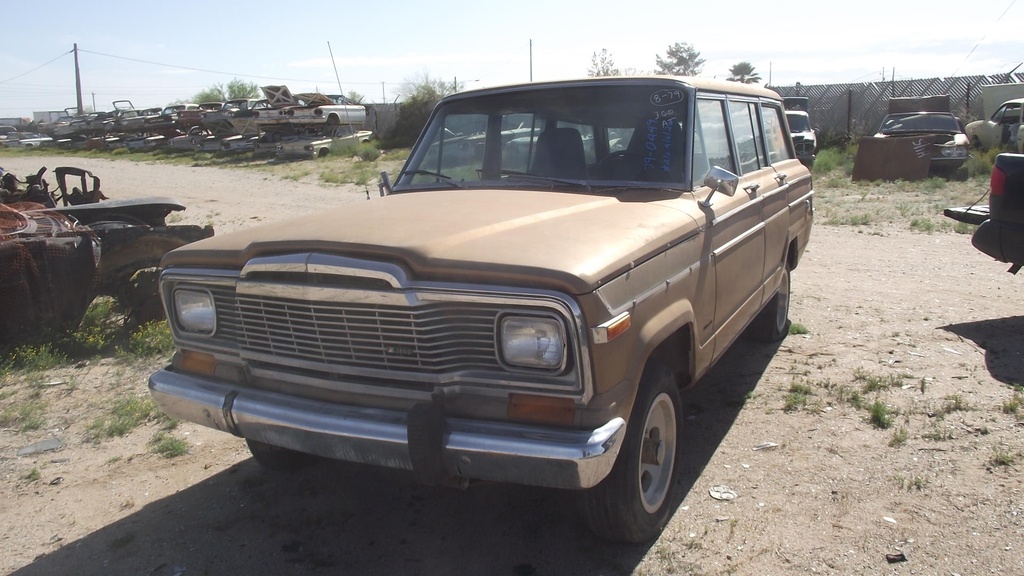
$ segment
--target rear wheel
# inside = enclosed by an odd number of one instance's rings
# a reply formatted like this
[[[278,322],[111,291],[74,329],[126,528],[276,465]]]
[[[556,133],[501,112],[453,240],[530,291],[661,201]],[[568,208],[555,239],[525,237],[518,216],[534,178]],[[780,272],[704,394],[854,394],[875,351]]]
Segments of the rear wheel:
[[[788,333],[790,323],[788,317],[790,302],[791,275],[789,270],[783,266],[783,277],[777,292],[754,320],[749,329],[749,336],[762,342],[776,342],[782,340]]]
[[[269,470],[280,472],[293,472],[309,466],[316,462],[317,458],[312,455],[276,446],[259,441],[247,438],[246,443],[254,459],[263,467]]]
[[[644,375],[630,419],[623,445],[611,473],[600,484],[582,494],[583,514],[592,531],[602,538],[620,542],[641,543],[657,538],[667,523],[675,506],[677,489],[676,474],[680,457],[679,429],[680,399],[678,387],[670,371],[664,365],[650,365]]]

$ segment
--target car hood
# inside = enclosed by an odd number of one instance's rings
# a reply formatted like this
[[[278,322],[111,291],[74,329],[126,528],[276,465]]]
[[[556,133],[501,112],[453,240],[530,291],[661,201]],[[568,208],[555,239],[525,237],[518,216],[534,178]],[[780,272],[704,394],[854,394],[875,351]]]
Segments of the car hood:
[[[409,192],[321,211],[312,215],[258,227],[193,243],[166,254],[163,267],[208,267],[240,269],[250,258],[293,253],[316,252],[395,262],[407,269],[410,276],[417,279],[541,286],[576,294],[586,293],[656,253],[697,233],[704,218],[692,193],[675,190],[642,190],[622,192],[615,197],[545,191],[476,189],[464,190]]]

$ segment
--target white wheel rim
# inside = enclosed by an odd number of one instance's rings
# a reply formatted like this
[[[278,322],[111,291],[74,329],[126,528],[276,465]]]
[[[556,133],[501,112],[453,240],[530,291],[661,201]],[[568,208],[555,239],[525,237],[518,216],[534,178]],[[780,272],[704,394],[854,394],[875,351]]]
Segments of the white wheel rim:
[[[785,278],[779,287],[778,296],[781,300],[777,309],[776,328],[778,333],[782,333],[786,328],[786,323],[788,319],[788,311],[790,300],[790,288],[789,275],[787,271]]]
[[[663,392],[658,395],[651,404],[644,421],[643,436],[641,440],[640,459],[638,470],[638,483],[641,502],[646,512],[653,514],[662,506],[669,491],[673,476],[677,437],[675,407],[669,395]]]

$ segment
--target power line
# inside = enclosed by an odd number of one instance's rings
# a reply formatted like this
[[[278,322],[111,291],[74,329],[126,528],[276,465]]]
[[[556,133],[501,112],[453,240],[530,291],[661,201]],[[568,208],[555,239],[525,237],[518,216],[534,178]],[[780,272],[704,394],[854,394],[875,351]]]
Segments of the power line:
[[[986,33],[974,46],[964,60],[953,73],[951,76],[956,76],[960,69],[970,58],[981,43],[986,39],[988,34]],[[1017,0],[1011,0],[1011,2],[994,23],[998,24],[1006,14],[1013,6]]]
[[[322,83],[324,79],[316,80],[275,77],[227,72],[176,65],[157,62],[133,58],[101,53],[79,48],[79,52],[87,53],[111,58],[129,61],[184,70],[233,76],[237,77],[256,78],[270,80],[281,81],[304,82],[316,84]],[[346,84],[365,84],[376,85],[376,82],[370,83],[346,82]]]
[[[319,80],[297,79],[243,74],[196,68],[156,62],[133,58],[101,53],[83,49],[79,49],[80,52],[117,59],[153,65],[185,70],[226,75],[273,80],[283,80],[301,82],[309,82],[316,83],[321,81]]]
[[[65,56],[71,53],[71,51],[68,51],[61,54],[49,61],[37,67],[23,73],[7,79],[0,81],[0,84],[2,84],[16,79],[29,74],[44,67]]]

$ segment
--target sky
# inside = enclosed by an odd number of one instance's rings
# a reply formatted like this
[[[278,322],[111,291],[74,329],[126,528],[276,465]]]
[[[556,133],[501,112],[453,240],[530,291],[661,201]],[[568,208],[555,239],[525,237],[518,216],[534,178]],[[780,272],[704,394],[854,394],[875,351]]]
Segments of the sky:
[[[0,118],[30,117],[33,111],[58,110],[76,106],[74,46],[77,42],[84,106],[98,110],[112,110],[114,100],[130,100],[137,109],[190,100],[199,91],[237,79],[261,85],[286,84],[292,92],[359,93],[367,103],[399,100],[410,83],[427,78],[457,82],[466,89],[513,83],[585,77],[595,54],[605,49],[618,69],[651,72],[674,43],[689,43],[706,59],[701,77],[725,79],[736,62],[749,61],[765,82],[778,86],[825,84],[1024,72],[1024,2],[1018,0],[805,2],[648,0],[638,3],[602,0],[519,0],[512,2],[394,0],[375,3],[249,1],[240,3],[182,0],[166,3],[112,0],[0,0],[5,27],[0,48]]]

